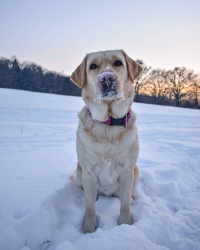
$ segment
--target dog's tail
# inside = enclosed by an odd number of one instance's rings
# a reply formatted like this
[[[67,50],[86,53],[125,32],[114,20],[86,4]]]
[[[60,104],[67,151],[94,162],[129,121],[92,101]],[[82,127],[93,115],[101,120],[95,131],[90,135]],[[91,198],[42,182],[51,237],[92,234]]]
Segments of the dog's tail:
[[[77,179],[76,172],[75,170],[71,176],[70,175],[70,180],[75,183],[77,183]]]

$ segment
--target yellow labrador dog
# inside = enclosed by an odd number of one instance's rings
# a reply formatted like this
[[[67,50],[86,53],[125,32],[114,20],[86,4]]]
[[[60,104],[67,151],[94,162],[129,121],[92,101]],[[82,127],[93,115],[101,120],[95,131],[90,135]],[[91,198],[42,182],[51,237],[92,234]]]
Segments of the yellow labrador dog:
[[[86,206],[85,215],[83,223],[83,233],[93,233],[97,226],[96,218],[95,203],[98,194],[113,195],[119,197],[121,203],[119,224],[132,224],[132,220],[130,208],[131,197],[136,188],[139,178],[139,172],[136,163],[139,152],[138,133],[135,123],[136,117],[131,108],[135,92],[133,82],[140,74],[143,68],[133,60],[122,50],[111,50],[92,53],[86,55],[82,62],[71,75],[71,80],[82,89],[82,96],[86,105],[78,115],[79,119],[79,126],[77,132],[77,149],[78,161],[76,175],[72,177],[73,181],[84,188]]]

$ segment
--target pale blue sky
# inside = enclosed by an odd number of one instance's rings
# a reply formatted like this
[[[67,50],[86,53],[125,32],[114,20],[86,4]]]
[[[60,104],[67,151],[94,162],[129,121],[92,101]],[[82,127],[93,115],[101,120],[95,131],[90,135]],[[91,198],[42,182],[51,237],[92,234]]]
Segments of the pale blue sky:
[[[159,67],[168,69],[177,66],[183,66],[200,71],[200,0],[126,0],[122,1],[104,0],[93,1],[89,0],[81,1],[55,0],[0,0],[0,56],[9,58],[15,54],[20,61],[33,61],[50,70],[63,71],[69,75],[82,60],[86,53],[102,50],[111,49],[124,49],[133,59],[142,58],[146,64],[155,68]]]

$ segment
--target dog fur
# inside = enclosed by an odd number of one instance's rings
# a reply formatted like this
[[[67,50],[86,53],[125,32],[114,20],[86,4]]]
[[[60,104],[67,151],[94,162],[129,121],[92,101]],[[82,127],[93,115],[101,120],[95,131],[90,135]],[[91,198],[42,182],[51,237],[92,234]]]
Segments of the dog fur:
[[[132,110],[127,126],[112,126],[102,123],[108,120],[109,117],[120,118],[125,116],[131,108],[135,92],[134,81],[140,74],[143,68],[133,60],[122,50],[111,50],[109,51],[103,51],[87,54],[81,63],[71,75],[71,80],[82,89],[82,96],[86,106],[78,113],[79,121],[76,144],[78,160],[76,174],[73,178],[74,182],[83,187],[85,196],[86,209],[83,224],[83,233],[91,233],[95,231],[97,226],[96,218],[95,203],[98,194],[113,195],[119,197],[121,203],[119,224],[132,224],[132,220],[130,208],[131,197],[137,186],[139,179],[139,171],[136,164],[139,152],[138,132],[135,124],[136,116]],[[100,92],[101,84],[100,78],[102,74],[113,74],[115,81],[116,94],[109,96],[102,96]],[[120,61],[122,65],[116,66],[116,61]],[[96,69],[91,68],[95,64]]]

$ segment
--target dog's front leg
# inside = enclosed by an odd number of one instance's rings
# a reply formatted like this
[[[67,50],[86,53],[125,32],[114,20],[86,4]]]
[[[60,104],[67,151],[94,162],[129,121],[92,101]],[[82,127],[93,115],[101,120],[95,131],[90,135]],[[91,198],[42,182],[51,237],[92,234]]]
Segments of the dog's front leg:
[[[83,186],[84,190],[86,207],[84,220],[83,223],[83,232],[86,233],[91,233],[95,231],[97,226],[96,218],[95,203],[97,195],[97,185],[95,180],[92,174],[88,172],[83,173],[82,180],[83,182]]]
[[[119,224],[127,224],[131,225],[132,223],[132,218],[130,210],[130,206],[131,200],[132,190],[134,178],[134,169],[129,169],[131,170],[127,170],[119,180],[119,196],[121,204],[120,213]]]

